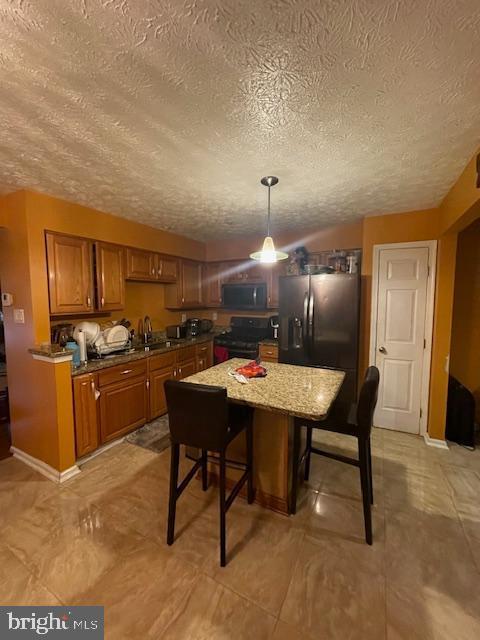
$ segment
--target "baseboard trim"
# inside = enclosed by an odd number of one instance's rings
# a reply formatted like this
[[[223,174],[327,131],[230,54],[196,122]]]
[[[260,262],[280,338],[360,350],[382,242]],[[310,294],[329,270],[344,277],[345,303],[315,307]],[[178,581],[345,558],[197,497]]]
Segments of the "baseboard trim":
[[[425,442],[427,446],[436,447],[434,448],[444,449],[448,450],[449,448],[447,443],[445,440],[435,439],[430,437],[428,433],[425,433],[423,437]]]
[[[90,453],[76,460],[76,464],[81,466],[86,463],[107,451],[108,450],[120,444],[125,441],[125,436],[104,445]]]
[[[82,472],[76,464],[69,468],[63,471],[59,471],[46,463],[11,445],[10,450],[14,457],[16,458],[52,481],[61,484]]]

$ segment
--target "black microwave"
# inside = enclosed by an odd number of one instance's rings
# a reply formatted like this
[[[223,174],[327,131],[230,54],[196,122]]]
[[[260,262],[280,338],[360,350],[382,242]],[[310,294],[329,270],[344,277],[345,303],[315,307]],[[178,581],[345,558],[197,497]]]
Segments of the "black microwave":
[[[255,310],[266,309],[267,303],[267,289],[265,283],[253,284],[241,283],[243,284],[226,284],[222,285],[222,307],[229,309],[234,309]]]

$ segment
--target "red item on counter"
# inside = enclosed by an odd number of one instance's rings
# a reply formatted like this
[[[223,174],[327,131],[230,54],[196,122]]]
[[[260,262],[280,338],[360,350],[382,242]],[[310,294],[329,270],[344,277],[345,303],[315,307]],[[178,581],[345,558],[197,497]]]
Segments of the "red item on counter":
[[[244,365],[234,370],[238,373],[242,375],[246,378],[264,377],[267,375],[267,371],[264,366],[258,365],[256,361],[252,361],[245,365]]]

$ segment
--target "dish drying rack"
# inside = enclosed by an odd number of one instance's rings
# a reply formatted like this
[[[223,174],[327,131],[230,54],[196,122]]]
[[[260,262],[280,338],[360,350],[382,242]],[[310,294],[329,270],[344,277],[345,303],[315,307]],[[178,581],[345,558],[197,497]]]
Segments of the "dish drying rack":
[[[115,342],[99,344],[88,345],[87,349],[88,353],[95,356],[100,357],[114,353],[120,351],[128,351],[132,349],[132,343],[131,339],[127,341],[123,340]]]

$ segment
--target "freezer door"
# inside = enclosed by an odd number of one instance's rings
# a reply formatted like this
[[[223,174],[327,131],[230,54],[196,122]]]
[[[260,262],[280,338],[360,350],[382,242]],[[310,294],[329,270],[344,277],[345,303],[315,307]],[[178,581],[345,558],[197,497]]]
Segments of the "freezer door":
[[[311,276],[308,321],[309,319],[309,330],[308,335],[310,356],[312,364],[336,368],[344,370],[349,369],[356,370],[358,358],[360,281],[359,276],[354,274],[322,274]]]
[[[300,365],[305,365],[309,363],[307,332],[308,322],[309,276],[288,276],[279,278],[279,362]]]

